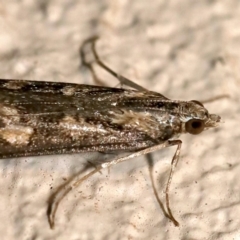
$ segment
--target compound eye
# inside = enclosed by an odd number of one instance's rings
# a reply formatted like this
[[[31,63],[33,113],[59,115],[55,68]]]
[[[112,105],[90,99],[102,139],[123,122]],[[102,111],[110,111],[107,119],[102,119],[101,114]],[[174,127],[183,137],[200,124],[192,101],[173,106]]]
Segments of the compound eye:
[[[194,135],[201,133],[204,129],[204,121],[203,121],[199,119],[193,119],[189,120],[189,121],[185,123],[185,127],[187,132]]]

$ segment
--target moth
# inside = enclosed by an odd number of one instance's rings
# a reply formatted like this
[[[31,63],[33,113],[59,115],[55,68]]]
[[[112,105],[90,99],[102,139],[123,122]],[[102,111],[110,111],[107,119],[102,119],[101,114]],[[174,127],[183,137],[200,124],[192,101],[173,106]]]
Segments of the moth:
[[[55,216],[59,203],[69,191],[97,172],[116,164],[163,148],[173,146],[177,147],[171,163],[171,169],[166,190],[166,204],[169,218],[174,224],[178,225],[170,209],[169,196],[169,190],[174,170],[178,161],[182,142],[178,139],[180,134],[188,133],[195,135],[211,128],[215,128],[220,123],[220,116],[209,113],[202,103],[196,100],[190,101],[171,100],[159,93],[148,90],[117,74],[100,61],[95,49],[95,37],[84,42],[83,46],[90,43],[97,63],[119,79],[122,84],[130,86],[135,89],[118,88],[55,82],[0,79],[0,159],[34,156],[57,154],[66,154],[86,152],[99,152],[104,153],[121,151],[129,153],[122,157],[117,157],[109,161],[100,163],[90,172],[78,180],[71,186],[61,193],[55,194],[49,203],[47,214],[51,229],[53,228]],[[84,53],[81,48],[82,61],[94,73],[92,65],[86,62]]]

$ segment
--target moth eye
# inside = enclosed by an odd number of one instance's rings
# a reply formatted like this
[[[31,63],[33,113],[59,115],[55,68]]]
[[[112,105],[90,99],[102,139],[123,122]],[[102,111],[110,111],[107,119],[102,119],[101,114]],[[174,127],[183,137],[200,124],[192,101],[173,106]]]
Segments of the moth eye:
[[[204,129],[204,122],[202,120],[198,119],[192,119],[187,122],[185,124],[186,131],[191,134],[195,134],[194,135],[201,133]]]

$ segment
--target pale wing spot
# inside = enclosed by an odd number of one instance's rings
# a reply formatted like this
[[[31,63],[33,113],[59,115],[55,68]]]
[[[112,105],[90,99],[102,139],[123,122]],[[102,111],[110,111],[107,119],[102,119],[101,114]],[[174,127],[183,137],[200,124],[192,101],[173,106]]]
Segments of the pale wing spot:
[[[34,132],[33,128],[29,127],[13,125],[11,125],[4,128],[5,129],[0,129],[0,137],[9,143],[13,145],[27,145],[29,142],[30,138],[33,134]]]
[[[133,91],[127,91],[124,93],[126,97],[134,98],[134,97],[138,98],[136,97],[144,97],[145,95],[145,93],[143,92],[137,91],[131,90]]]
[[[65,130],[72,132],[70,131],[75,131],[79,129],[79,122],[74,118],[70,116],[66,116],[64,117],[63,117],[61,121],[59,123],[59,128],[63,129],[67,129]]]
[[[63,94],[67,96],[71,96],[75,94],[76,88],[71,86],[67,86],[65,87],[61,89],[63,90],[61,90]]]
[[[11,90],[15,90],[22,89],[26,84],[25,82],[15,81],[6,81],[6,83],[4,83],[4,87]]]
[[[71,116],[65,116],[61,121],[59,124],[59,128],[65,130],[66,134],[67,134],[76,139],[77,139],[80,137],[89,133],[97,132],[104,135],[104,134],[108,132],[99,124],[98,125],[87,123],[84,118],[78,118],[77,120]]]
[[[60,124],[63,123],[77,123],[76,119],[74,117],[66,115],[66,116],[63,117],[60,123]]]
[[[18,111],[14,108],[9,106],[7,106],[0,104],[0,114],[3,115],[9,116],[10,114],[10,116],[14,115],[18,115]]]
[[[0,117],[4,124],[9,125],[11,123],[16,122],[14,123],[19,122],[20,119],[19,116],[17,109],[16,109],[12,107],[1,104],[0,105]]]
[[[113,123],[125,126],[131,128],[136,129],[140,131],[142,131],[150,135],[151,136],[155,135],[156,132],[159,126],[159,124],[156,118],[153,117],[150,113],[144,112],[136,112],[129,110],[121,110],[124,112],[121,114],[111,112],[112,115],[113,113],[112,123]]]

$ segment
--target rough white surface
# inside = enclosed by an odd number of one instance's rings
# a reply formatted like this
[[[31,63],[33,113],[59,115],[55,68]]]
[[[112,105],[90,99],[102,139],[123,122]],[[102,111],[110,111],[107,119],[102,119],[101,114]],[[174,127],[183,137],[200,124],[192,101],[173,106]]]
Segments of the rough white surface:
[[[62,178],[68,178],[81,169],[84,162],[80,156],[54,156],[5,160],[0,161],[0,221],[1,239],[67,239],[71,240],[100,239],[182,239],[186,240],[221,239],[240,239],[240,150],[240,116],[240,79],[240,2],[236,0],[221,1],[213,0],[195,1],[191,0],[173,1],[159,0],[145,1],[107,0],[103,1],[85,0],[78,1],[72,0],[9,0],[0,2],[0,77],[83,83],[92,83],[90,76],[86,71],[80,71],[78,51],[81,42],[88,37],[97,34],[102,37],[97,47],[103,60],[119,73],[152,90],[160,92],[170,98],[183,100],[204,99],[221,94],[229,94],[231,98],[214,102],[207,105],[209,111],[221,115],[224,122],[218,129],[209,131],[197,136],[182,136],[183,144],[180,161],[173,179],[170,198],[173,212],[181,225],[177,228],[164,217],[153,193],[146,161],[141,157],[114,167],[111,171],[98,174],[67,196],[60,206],[57,216],[55,230],[50,230],[46,218],[47,199],[55,188],[65,182]],[[155,181],[160,198],[164,200],[164,190],[171,159],[175,149],[168,149],[153,155],[155,160],[154,171]],[[117,82],[102,71],[98,71],[109,86],[115,86]]]

